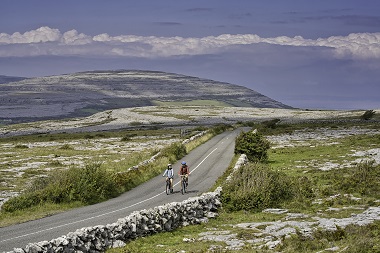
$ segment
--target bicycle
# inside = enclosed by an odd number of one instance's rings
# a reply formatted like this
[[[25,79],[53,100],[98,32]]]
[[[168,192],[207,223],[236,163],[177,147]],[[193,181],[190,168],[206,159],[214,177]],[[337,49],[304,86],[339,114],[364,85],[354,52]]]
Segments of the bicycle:
[[[181,179],[181,193],[183,194],[187,192],[187,175],[180,175]]]
[[[171,181],[169,178],[166,178],[166,189],[165,187],[166,191],[165,189],[167,195],[168,195],[173,192]]]

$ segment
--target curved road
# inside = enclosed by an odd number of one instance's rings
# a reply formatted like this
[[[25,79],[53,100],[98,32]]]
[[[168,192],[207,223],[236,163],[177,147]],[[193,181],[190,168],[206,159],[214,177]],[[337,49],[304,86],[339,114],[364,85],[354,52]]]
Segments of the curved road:
[[[158,176],[147,182],[129,191],[118,197],[105,202],[72,210],[41,219],[7,227],[0,228],[0,252],[10,251],[16,248],[23,248],[30,242],[49,241],[84,227],[91,227],[97,225],[104,225],[114,223],[119,219],[127,216],[134,211],[150,208],[172,202],[180,202],[190,197],[198,195],[209,190],[217,178],[222,175],[225,170],[228,166],[233,156],[235,137],[240,133],[241,129],[232,131],[228,131],[217,136],[195,149],[182,159],[190,166],[190,172],[188,192],[184,196],[180,192],[179,179],[177,175],[180,164],[179,162],[172,166],[175,170],[174,189],[174,193],[169,196],[165,194],[165,186],[163,176]]]

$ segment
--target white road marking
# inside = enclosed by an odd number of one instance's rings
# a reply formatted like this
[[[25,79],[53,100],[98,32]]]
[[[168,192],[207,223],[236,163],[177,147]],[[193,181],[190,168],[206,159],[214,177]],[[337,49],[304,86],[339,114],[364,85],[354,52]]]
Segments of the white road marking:
[[[67,226],[85,221],[100,217],[106,215],[124,210],[140,204],[146,202],[155,198],[162,194],[167,193],[164,191],[149,198],[141,201],[132,205],[128,206],[112,211],[95,216],[80,220],[73,222],[60,225],[53,228],[50,228],[31,233],[18,236],[0,241],[0,242],[4,242],[24,237],[37,234],[48,231],[58,228]],[[210,152],[192,171],[194,171],[218,148],[216,148]],[[181,182],[177,182],[174,186],[175,186]]]

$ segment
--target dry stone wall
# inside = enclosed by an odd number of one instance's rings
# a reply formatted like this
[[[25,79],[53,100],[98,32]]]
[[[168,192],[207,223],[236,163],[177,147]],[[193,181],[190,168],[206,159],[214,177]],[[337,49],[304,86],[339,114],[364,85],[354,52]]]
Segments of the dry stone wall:
[[[50,241],[44,241],[36,243],[30,243],[24,248],[15,249],[10,252],[19,253],[62,252],[103,252],[107,249],[111,248],[124,246],[128,241],[160,232],[170,231],[179,227],[207,222],[209,218],[213,218],[217,216],[217,212],[221,205],[220,199],[221,187],[212,192],[206,193],[198,197],[193,197],[181,202],[175,202],[149,209],[135,212],[124,218],[120,219],[116,222],[112,224],[83,228],[76,231]]]
[[[60,252],[103,252],[107,249],[121,247],[131,240],[160,232],[170,231],[179,227],[207,222],[209,218],[214,218],[218,216],[218,211],[221,207],[220,195],[223,188],[219,187],[213,192],[205,193],[198,197],[192,197],[181,202],[175,202],[152,208],[134,212],[128,216],[120,219],[116,222],[111,224],[92,227],[87,227],[77,230],[66,235],[52,240],[29,244],[24,248],[18,248],[8,253],[36,253],[49,252],[53,253]],[[242,154],[233,168],[233,173],[247,162],[246,156]]]

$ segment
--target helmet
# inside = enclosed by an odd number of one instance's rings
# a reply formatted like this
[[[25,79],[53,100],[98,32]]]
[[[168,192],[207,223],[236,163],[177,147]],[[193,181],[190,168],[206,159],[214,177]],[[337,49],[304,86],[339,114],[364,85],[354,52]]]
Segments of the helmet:
[[[172,168],[172,165],[170,164],[167,165],[168,168]]]
[[[183,165],[186,165],[186,162],[184,161],[183,160],[181,164]]]

